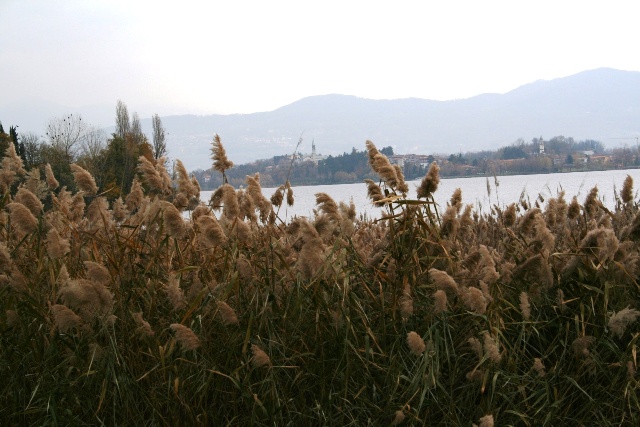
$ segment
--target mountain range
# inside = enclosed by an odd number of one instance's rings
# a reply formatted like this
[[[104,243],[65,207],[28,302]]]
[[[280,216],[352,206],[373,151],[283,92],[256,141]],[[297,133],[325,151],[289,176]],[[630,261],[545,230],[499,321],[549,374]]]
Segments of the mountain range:
[[[385,100],[375,100],[335,94],[307,97],[272,111],[248,114],[210,115],[162,115],[162,122],[167,132],[167,143],[170,158],[181,159],[189,170],[206,169],[211,166],[210,153],[211,142],[216,132],[221,137],[229,158],[238,164],[279,155],[292,154],[301,138],[300,153],[310,153],[313,141],[319,154],[338,155],[356,148],[362,150],[367,139],[372,140],[378,147],[393,146],[395,153],[442,154],[499,149],[521,138],[528,142],[535,137],[547,139],[560,135],[580,139],[595,139],[610,147],[635,144],[640,132],[640,72],[600,68],[557,79],[530,83],[503,94],[484,94],[465,99],[442,101],[413,98]],[[28,125],[37,120],[46,123],[45,111],[52,111],[48,106],[26,101],[23,106],[13,105],[0,108],[0,120],[6,116],[24,118],[22,123],[5,122],[5,128],[12,124],[21,124],[19,131],[33,130]],[[142,119],[143,132],[151,136],[151,119]],[[95,109],[79,112],[84,116],[102,118]],[[20,108],[26,109],[24,114],[17,114]]]
[[[388,100],[374,100],[336,94],[308,97],[270,112],[244,114],[195,116],[187,115],[162,117],[163,124],[170,135],[167,140],[171,157],[181,159],[189,169],[210,168],[210,143],[215,132],[221,137],[229,158],[237,163],[246,163],[258,159],[293,153],[300,138],[302,142],[299,152],[310,152],[313,141],[319,154],[334,155],[350,152],[353,147],[362,150],[367,139],[371,140],[379,147],[392,146],[396,153],[446,154],[471,151],[493,150],[512,143],[519,138],[529,141],[535,137],[549,138],[560,135],[580,139],[595,139],[610,147],[636,143],[636,137],[640,135],[640,72],[601,68],[554,80],[533,82],[503,94],[484,94],[466,99],[439,101],[413,98]],[[150,129],[150,121],[143,120],[143,129]]]

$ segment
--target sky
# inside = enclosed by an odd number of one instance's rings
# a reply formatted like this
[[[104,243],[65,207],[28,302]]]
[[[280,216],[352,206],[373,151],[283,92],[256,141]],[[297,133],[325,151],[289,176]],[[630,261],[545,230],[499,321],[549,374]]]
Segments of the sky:
[[[640,71],[640,55],[636,54],[640,35],[634,1],[476,1],[348,1],[262,1],[27,0],[0,0],[0,112],[11,115],[11,105],[56,105],[80,112],[108,106],[114,113],[118,99],[145,118],[156,112],[161,115],[192,113],[198,114],[267,112],[307,96],[337,93],[375,99],[388,99],[414,97],[437,100],[468,98],[483,93],[504,93],[535,80],[557,78],[600,67]]]

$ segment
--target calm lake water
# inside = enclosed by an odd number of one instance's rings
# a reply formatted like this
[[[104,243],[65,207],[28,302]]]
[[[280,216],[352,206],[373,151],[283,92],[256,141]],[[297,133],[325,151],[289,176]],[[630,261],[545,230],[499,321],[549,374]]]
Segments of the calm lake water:
[[[523,193],[533,203],[540,194],[546,199],[557,196],[560,191],[565,190],[565,200],[570,201],[575,194],[582,203],[589,192],[594,186],[598,187],[600,198],[607,207],[611,208],[615,205],[614,191],[619,192],[627,175],[634,179],[634,192],[637,200],[637,190],[640,186],[640,169],[563,173],[490,177],[455,178],[441,179],[440,185],[434,196],[440,207],[444,208],[456,188],[462,189],[462,199],[464,204],[473,204],[476,210],[487,212],[490,205],[497,204],[501,207],[518,201]],[[365,214],[371,218],[379,217],[380,209],[372,206],[367,196],[366,183],[308,186],[293,187],[295,202],[293,207],[282,206],[280,215],[283,219],[295,216],[311,216],[315,205],[315,194],[321,192],[329,194],[335,201],[349,203],[352,199],[359,214]],[[410,189],[409,198],[415,198],[417,189],[422,179],[408,182]],[[268,198],[275,192],[276,188],[263,188],[263,194]],[[202,191],[201,200],[208,202],[212,191]]]

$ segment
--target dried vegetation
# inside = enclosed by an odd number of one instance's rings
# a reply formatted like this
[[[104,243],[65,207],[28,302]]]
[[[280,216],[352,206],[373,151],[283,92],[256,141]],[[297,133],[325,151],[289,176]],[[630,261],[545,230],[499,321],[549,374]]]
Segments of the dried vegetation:
[[[371,166],[381,179],[366,182],[372,202],[384,207],[381,219],[359,219],[353,206],[335,202],[328,194],[318,193],[316,216],[284,222],[277,215],[283,202],[294,203],[288,181],[272,195],[263,195],[258,175],[248,177],[244,191],[223,184],[205,204],[199,200],[199,188],[178,162],[176,182],[172,183],[162,160],[140,159],[138,176],[129,195],[109,205],[86,170],[73,167],[79,193],[60,188],[49,167],[44,181],[23,169],[20,160],[10,148],[0,170],[0,377],[0,425],[399,425],[640,425],[638,381],[640,214],[631,179],[626,179],[614,212],[600,204],[595,187],[581,206],[577,198],[567,203],[563,193],[541,205],[524,199],[505,207],[493,206],[488,214],[475,213],[457,190],[447,206],[435,206],[433,195],[439,185],[438,166],[433,164],[414,196],[398,168],[367,141]],[[217,136],[211,149],[215,169],[221,173],[233,166]]]

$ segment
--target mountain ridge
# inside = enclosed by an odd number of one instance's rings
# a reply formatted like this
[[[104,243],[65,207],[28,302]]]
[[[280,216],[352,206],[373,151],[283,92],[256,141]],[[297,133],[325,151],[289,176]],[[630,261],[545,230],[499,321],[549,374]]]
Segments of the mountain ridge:
[[[302,152],[310,152],[312,140],[320,153],[335,155],[350,151],[352,147],[361,149],[368,138],[379,146],[393,146],[397,153],[419,152],[424,154],[490,150],[509,144],[520,138],[527,140],[541,136],[548,138],[559,135],[570,136],[576,139],[596,139],[611,147],[615,138],[640,136],[640,72],[600,68],[552,80],[539,80],[516,88],[504,94],[487,93],[464,99],[440,101],[417,98],[377,100],[342,94],[330,94],[305,97],[269,112],[242,114],[196,116],[192,115],[162,117],[163,123],[170,133],[170,156],[179,158],[193,169],[209,167],[208,155],[211,139],[215,133],[220,134],[230,159],[237,163],[246,163],[257,159],[293,153],[299,138],[303,137]]]

